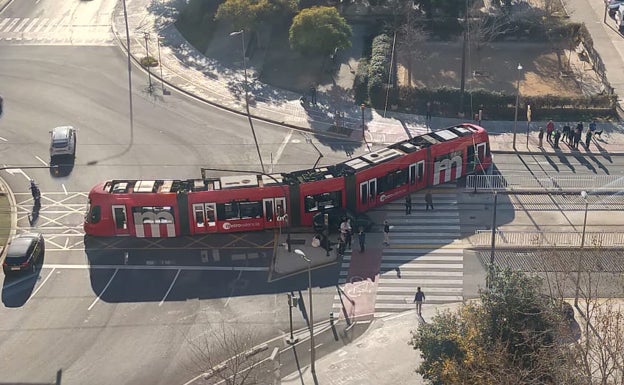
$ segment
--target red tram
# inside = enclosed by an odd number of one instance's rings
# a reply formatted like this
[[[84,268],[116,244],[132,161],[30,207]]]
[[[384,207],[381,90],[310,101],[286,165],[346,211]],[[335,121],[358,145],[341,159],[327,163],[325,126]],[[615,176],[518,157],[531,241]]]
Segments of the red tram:
[[[487,133],[484,128],[471,124],[461,124],[408,139],[381,149],[335,165],[274,175],[242,175],[213,178],[206,176],[206,169],[202,170],[202,179],[184,180],[114,180],[98,184],[90,192],[84,227],[85,234],[99,236],[172,237],[198,234],[249,231],[276,228],[284,225],[287,220],[292,225],[311,226],[314,214],[332,207],[346,207],[355,212],[363,212],[404,196],[413,191],[451,181],[475,172],[485,171],[492,163]]]

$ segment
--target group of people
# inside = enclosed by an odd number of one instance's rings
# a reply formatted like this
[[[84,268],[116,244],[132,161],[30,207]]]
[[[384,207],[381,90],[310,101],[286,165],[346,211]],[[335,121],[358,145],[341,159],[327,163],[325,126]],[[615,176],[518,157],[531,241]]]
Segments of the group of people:
[[[350,249],[351,247],[353,235],[353,229],[351,225],[351,220],[345,216],[342,220],[340,227],[340,234],[338,246],[338,255],[343,256],[346,249]],[[363,253],[365,250],[365,233],[363,228],[359,226],[357,235],[360,248],[360,253]]]
[[[547,124],[545,133],[543,127],[539,127],[538,139],[539,141],[539,147],[542,149],[544,133],[548,142],[552,144],[554,148],[559,148],[559,141],[562,140],[574,149],[578,149],[578,146],[581,141],[584,128],[583,123],[579,122],[574,129],[568,123],[563,126],[561,131],[557,128],[551,119]],[[589,125],[589,129],[585,132],[585,146],[588,150],[594,135],[598,136],[602,135],[602,131],[596,131],[597,128],[596,121],[592,121]]]
[[[434,209],[433,204],[433,199],[431,191],[428,190],[425,194],[425,197],[424,197],[426,205],[426,210],[430,210],[429,209],[433,210]],[[405,214],[407,215],[411,214],[412,208],[412,201],[411,196],[412,195],[408,194],[405,197]]]

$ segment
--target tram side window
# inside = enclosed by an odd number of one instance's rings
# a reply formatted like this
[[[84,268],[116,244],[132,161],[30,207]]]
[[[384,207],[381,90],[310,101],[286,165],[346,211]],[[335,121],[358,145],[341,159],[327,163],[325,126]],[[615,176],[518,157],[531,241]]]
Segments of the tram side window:
[[[260,202],[240,202],[239,204],[240,210],[240,214],[241,218],[261,218],[261,211],[262,211]]]
[[[325,209],[336,207],[341,207],[341,198],[342,196],[341,191],[334,191],[332,192],[327,192],[319,194],[311,195],[307,195],[304,200],[305,212],[312,212],[321,211]]]
[[[217,213],[220,219],[225,220],[233,220],[249,218],[260,218],[262,211],[262,207],[260,202],[250,202],[246,201],[244,202],[231,202],[217,205]],[[214,218],[211,220],[214,221]]]
[[[382,177],[378,179],[379,183],[379,188],[378,186],[379,193],[391,190],[405,184],[407,184],[408,180],[408,169],[400,169],[389,173]]]

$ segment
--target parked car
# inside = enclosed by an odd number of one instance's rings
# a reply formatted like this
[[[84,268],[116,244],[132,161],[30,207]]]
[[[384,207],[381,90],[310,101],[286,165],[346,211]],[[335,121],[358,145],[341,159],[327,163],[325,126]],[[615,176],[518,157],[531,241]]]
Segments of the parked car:
[[[23,233],[15,236],[8,246],[5,260],[3,262],[3,271],[5,275],[16,273],[23,271],[36,271],[36,265],[42,261],[45,253],[45,245],[42,233]]]
[[[613,17],[616,13],[619,7],[624,4],[624,0],[604,0],[605,5],[608,9],[609,16]]]
[[[55,127],[51,132],[50,155],[51,157],[63,155],[68,155],[75,156],[76,148],[76,130],[71,126],[61,126],[59,127]]]
[[[324,231],[324,214],[328,214],[329,230],[330,232],[338,232],[343,218],[351,219],[351,226],[353,230],[353,233],[357,233],[359,227],[361,227],[367,232],[372,228],[373,222],[369,216],[365,214],[356,215],[349,210],[344,208],[335,207],[322,211],[313,216],[314,231],[319,232]]]

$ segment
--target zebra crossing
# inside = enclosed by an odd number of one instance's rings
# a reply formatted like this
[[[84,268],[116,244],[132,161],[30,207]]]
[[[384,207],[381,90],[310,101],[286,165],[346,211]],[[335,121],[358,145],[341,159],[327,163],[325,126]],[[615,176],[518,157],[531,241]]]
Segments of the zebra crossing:
[[[95,25],[79,24],[72,22],[71,16],[55,18],[0,18],[0,44],[45,45],[86,45],[105,46],[114,44],[114,37],[110,25],[100,24]]]
[[[350,279],[350,296],[357,296],[376,290],[374,309],[375,318],[415,308],[413,301],[416,288],[420,286],[426,295],[426,304],[436,304],[463,301],[463,248],[457,244],[461,235],[456,184],[447,184],[434,188],[433,193],[434,210],[425,211],[424,190],[412,194],[412,213],[406,216],[403,199],[388,204],[377,211],[383,211],[391,226],[390,235],[390,247],[383,248],[378,281],[375,289],[369,281],[359,282],[348,277],[352,253],[346,252],[340,272],[339,284],[343,285]],[[334,299],[334,308],[340,308],[341,304],[339,296]]]

